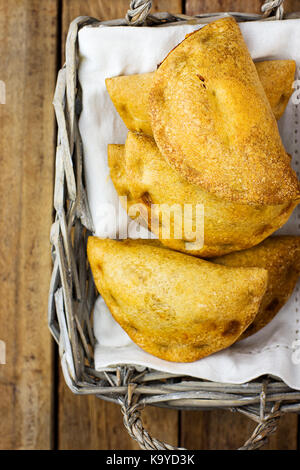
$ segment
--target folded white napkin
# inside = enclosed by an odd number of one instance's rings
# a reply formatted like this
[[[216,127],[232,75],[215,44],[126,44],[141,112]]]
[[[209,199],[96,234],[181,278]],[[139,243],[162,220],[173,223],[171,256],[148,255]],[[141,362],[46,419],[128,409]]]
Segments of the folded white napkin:
[[[83,93],[83,108],[79,124],[84,148],[84,161],[88,198],[95,229],[95,235],[114,238],[115,233],[126,228],[130,224],[129,237],[147,237],[147,230],[138,227],[136,223],[129,220],[124,210],[119,208],[118,197],[109,176],[107,161],[107,143],[121,144],[125,142],[127,130],[115,109],[106,90],[104,80],[108,77],[153,71],[171,49],[184,39],[185,35],[201,26],[184,24],[165,27],[84,27],[79,34],[79,45],[80,57],[79,78]],[[193,363],[173,363],[159,359],[145,352],[135,345],[112,317],[103,300],[99,297],[94,308],[94,329],[97,342],[95,350],[95,368],[100,370],[122,364],[133,364],[176,374],[182,374],[210,380],[231,383],[242,383],[266,373],[280,378],[293,388],[300,389],[300,320],[299,284],[290,300],[270,324],[253,336],[211,356]],[[240,24],[241,30],[254,60],[281,59],[296,59],[298,74],[300,63],[300,20],[265,22],[249,22]],[[300,167],[300,154],[298,140],[300,136],[300,114],[292,99],[279,123],[280,132],[287,151],[292,155],[294,170]],[[278,233],[300,235],[300,209],[298,206],[288,222]],[[117,225],[112,215],[114,207],[119,217]]]

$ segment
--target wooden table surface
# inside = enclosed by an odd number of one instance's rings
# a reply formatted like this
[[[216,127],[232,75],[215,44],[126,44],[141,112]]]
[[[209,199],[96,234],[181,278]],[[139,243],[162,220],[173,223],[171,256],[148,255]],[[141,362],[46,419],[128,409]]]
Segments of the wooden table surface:
[[[2,201],[0,207],[1,218],[0,255],[0,340],[6,343],[6,365],[0,365],[0,449],[138,449],[137,445],[124,430],[119,406],[91,397],[74,396],[65,385],[61,372],[57,352],[47,328],[47,300],[51,266],[49,243],[49,233],[52,220],[52,205],[56,130],[52,102],[57,72],[63,61],[64,45],[69,23],[79,15],[93,16],[102,20],[123,17],[129,5],[129,0],[0,0],[0,80],[6,84],[6,104],[0,104],[0,188]],[[250,436],[255,425],[242,415],[225,411],[176,411],[151,407],[142,412],[145,427],[156,437],[170,443],[193,449],[236,449]],[[260,0],[153,0],[153,11],[183,12],[189,14],[217,11],[234,11],[259,12]],[[289,415],[281,419],[277,434],[272,437],[266,449],[299,449],[298,420],[297,415]],[[287,11],[300,11],[300,0],[285,1]]]

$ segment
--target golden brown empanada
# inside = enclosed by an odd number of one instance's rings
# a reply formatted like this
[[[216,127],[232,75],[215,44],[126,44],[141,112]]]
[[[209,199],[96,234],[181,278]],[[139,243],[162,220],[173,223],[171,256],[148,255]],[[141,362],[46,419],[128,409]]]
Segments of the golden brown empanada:
[[[277,205],[299,198],[299,189],[297,177],[290,165],[290,159],[282,144],[275,119],[254,65],[236,21],[232,18],[224,18],[214,22],[191,34],[170,53],[156,71],[152,88],[149,97],[149,105],[152,131],[157,145],[164,158],[190,182],[223,199],[231,201],[256,205]]]
[[[108,145],[108,161],[111,177],[119,196],[127,196],[127,212],[138,203],[140,215],[147,221],[148,228],[159,237],[164,245],[176,250],[203,257],[217,256],[250,247],[257,244],[275,231],[287,221],[296,204],[289,202],[281,205],[269,206],[253,206],[226,201],[188,182],[176,171],[169,166],[161,155],[153,139],[145,135],[129,132],[125,145]],[[189,241],[202,240],[203,227],[201,219],[199,227],[200,233],[192,239],[185,236],[189,234],[187,224],[196,229],[195,217],[197,204],[204,204],[204,245],[198,248],[185,243]],[[167,222],[170,207],[174,209],[174,216],[171,220],[170,236],[163,237],[162,228]],[[192,217],[184,217],[184,204],[191,204],[193,208]],[[151,207],[154,218],[151,222]],[[132,217],[139,214],[131,213]]]
[[[300,274],[300,237],[294,236],[277,236],[269,238],[257,246],[250,249],[224,256],[213,260],[214,262],[225,266],[238,267],[257,267],[266,269],[268,272],[268,284],[266,292],[262,300],[260,308],[258,313],[254,320],[239,339],[243,339],[255,333],[270,322],[291,296]]]
[[[139,74],[124,76],[119,76],[106,79],[106,86],[113,103],[128,129],[135,132],[143,133],[150,136],[153,135],[150,121],[149,110],[149,94],[153,83],[155,72]],[[263,61],[255,64],[259,78],[263,86],[269,102],[276,119],[278,119],[282,116],[293,90],[292,85],[294,80],[296,64],[294,60],[276,60],[272,61]]]
[[[256,69],[261,82],[276,119],[280,119],[284,112],[288,102],[293,92],[293,83],[295,78],[296,63],[292,60],[274,60],[270,61],[264,61],[255,63]]]
[[[129,130],[146,134],[152,136],[153,134],[150,121],[149,110],[149,95],[153,82],[155,72],[139,74],[124,76],[118,76],[106,79],[105,81],[107,90],[114,105],[120,116]]]
[[[267,285],[267,271],[259,268],[231,268],[212,263],[139,240],[118,241],[89,237],[87,251],[96,286],[115,319],[137,345],[149,353],[168,361],[189,362],[202,358],[231,345],[252,322],[256,315]]]

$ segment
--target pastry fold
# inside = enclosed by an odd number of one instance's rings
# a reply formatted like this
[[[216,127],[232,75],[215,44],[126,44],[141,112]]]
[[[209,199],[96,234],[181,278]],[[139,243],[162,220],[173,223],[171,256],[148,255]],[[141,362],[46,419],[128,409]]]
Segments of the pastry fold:
[[[142,133],[153,136],[150,120],[149,111],[149,94],[154,80],[155,72],[148,73],[114,77],[106,79],[106,85],[108,92],[115,107],[128,129],[135,132]],[[280,119],[293,92],[292,84],[293,86],[296,65],[294,60],[274,60],[255,63],[259,78],[261,82],[276,119]]]
[[[257,246],[247,250],[227,255],[213,260],[213,262],[226,266],[235,267],[254,267],[263,268],[268,271],[268,284],[257,315],[251,324],[242,335],[240,339],[243,339],[255,333],[268,324],[287,301],[291,295],[294,289],[300,274],[300,236],[277,236],[269,238]]]
[[[299,189],[297,177],[290,165],[290,159],[283,146],[275,118],[238,25],[233,18],[223,18],[208,25],[190,35],[169,54],[156,71],[149,97],[149,105],[151,125],[157,146],[168,163],[190,182],[225,200],[256,205],[277,205],[299,198]]]
[[[251,247],[259,243],[284,224],[288,219],[296,204],[295,202],[287,202],[281,205],[265,206],[254,206],[223,200],[184,179],[179,173],[169,166],[160,153],[153,139],[145,135],[129,132],[125,145],[108,145],[108,161],[111,177],[119,196],[127,196],[125,208],[132,218],[138,215],[145,221],[148,228],[159,237],[164,245],[176,250],[203,257],[212,257]],[[204,218],[196,223],[196,206],[203,206]],[[163,229],[170,220],[170,231]],[[197,241],[204,241],[204,245],[197,248]],[[186,211],[187,205],[192,207],[191,212]],[[191,226],[193,230],[193,238],[189,234]],[[131,211],[135,206],[139,211]]]
[[[231,345],[253,321],[257,313],[267,285],[267,271],[260,268],[235,268],[223,266],[170,250],[158,247],[156,243],[138,240],[130,240],[118,241],[89,237],[87,251],[96,286],[115,319],[135,343],[147,352],[162,359],[179,362],[191,362],[202,358]]]

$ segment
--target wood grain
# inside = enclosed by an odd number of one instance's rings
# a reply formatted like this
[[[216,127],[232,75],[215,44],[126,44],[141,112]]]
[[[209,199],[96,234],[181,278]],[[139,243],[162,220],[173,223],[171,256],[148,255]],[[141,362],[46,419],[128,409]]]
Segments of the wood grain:
[[[0,79],[6,83],[6,104],[0,106],[0,192],[1,196],[0,215],[1,220],[0,241],[0,339],[5,341],[7,353],[6,365],[0,365],[0,449],[50,449],[53,441],[52,427],[53,422],[52,409],[53,386],[52,367],[52,342],[47,326],[47,303],[51,266],[49,243],[49,233],[51,224],[55,133],[54,118],[51,104],[56,75],[57,23],[57,0],[21,0],[12,1],[0,0]]]
[[[132,440],[125,430],[122,419],[121,411],[119,406],[113,403],[106,402],[94,396],[76,396],[72,394],[65,384],[62,375],[60,375],[59,398],[59,407],[58,420],[59,424],[58,433],[58,448],[61,450],[96,450],[122,449],[127,450],[138,449],[138,445]]]
[[[186,0],[186,14],[193,15],[202,13],[217,12],[222,12],[229,11],[236,12],[261,13],[261,5],[265,2],[257,0]],[[286,12],[291,12],[300,11],[300,0],[285,0],[284,4],[284,8]]]
[[[245,441],[249,438],[255,428],[255,423],[239,413],[234,413],[224,410],[216,411],[186,411],[182,412],[181,431],[181,445],[189,449],[216,450],[233,450],[243,445]],[[276,434],[270,437],[268,444],[263,447],[264,450],[293,450],[297,449],[297,415],[287,415],[281,418]]]
[[[139,447],[129,436],[124,427],[120,407],[115,404],[106,402],[95,397],[82,397],[73,395],[67,388],[60,372],[59,385],[58,445],[59,449],[138,449]],[[102,20],[124,17],[129,5],[129,0],[115,0],[111,1],[103,0],[63,0],[62,7],[62,43],[64,44],[69,24],[76,17],[82,15],[92,16]],[[166,410],[152,407],[146,408],[143,414],[143,421],[145,426],[153,436],[178,446],[178,412],[173,410]],[[153,5],[153,11],[164,11],[181,12],[181,0],[154,0]]]
[[[260,2],[257,0],[186,0],[186,14],[191,15],[199,14],[203,13],[220,12],[232,11],[237,12],[247,12],[260,13]]]

